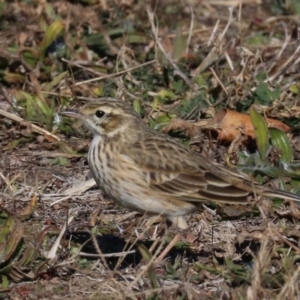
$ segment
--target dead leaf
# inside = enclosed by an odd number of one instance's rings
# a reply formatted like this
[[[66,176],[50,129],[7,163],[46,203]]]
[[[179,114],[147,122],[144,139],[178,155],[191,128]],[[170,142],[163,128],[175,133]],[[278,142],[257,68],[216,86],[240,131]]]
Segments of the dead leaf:
[[[211,129],[215,129],[218,133],[218,140],[230,142],[234,141],[236,137],[242,133],[247,136],[254,139],[255,135],[254,128],[249,115],[226,109],[219,111],[216,116],[207,123],[207,127]],[[269,118],[266,118],[267,123],[269,128],[276,128],[286,132],[290,130],[290,127],[278,120],[273,119]]]
[[[204,127],[207,125],[203,124],[198,124],[196,125],[188,121],[183,120],[179,119],[173,119],[169,122],[170,123],[160,130],[165,133],[175,130],[179,130],[184,131],[186,136],[191,137],[195,135],[199,134],[199,128],[200,126],[200,130],[203,125]]]

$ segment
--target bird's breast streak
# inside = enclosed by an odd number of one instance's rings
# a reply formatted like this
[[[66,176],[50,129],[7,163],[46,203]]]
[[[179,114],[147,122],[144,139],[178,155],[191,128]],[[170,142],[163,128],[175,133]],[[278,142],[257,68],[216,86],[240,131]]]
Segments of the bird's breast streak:
[[[160,199],[156,198],[154,193],[149,193],[149,180],[144,172],[141,171],[133,162],[130,158],[119,153],[115,153],[109,156],[106,151],[104,141],[101,141],[101,137],[95,137],[92,142],[88,156],[89,165],[94,178],[99,186],[105,193],[108,196],[120,204],[128,208],[140,211],[145,211],[149,213],[160,214],[175,215],[180,214],[177,205],[173,205],[172,201],[168,201],[167,199]],[[123,167],[127,165],[127,169]]]

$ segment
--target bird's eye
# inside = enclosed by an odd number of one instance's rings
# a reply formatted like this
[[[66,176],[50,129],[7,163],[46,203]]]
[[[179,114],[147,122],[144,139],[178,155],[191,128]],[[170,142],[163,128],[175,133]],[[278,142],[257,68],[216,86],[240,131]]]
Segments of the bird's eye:
[[[105,112],[101,110],[97,110],[95,113],[95,116],[100,119],[101,118],[105,115]]]

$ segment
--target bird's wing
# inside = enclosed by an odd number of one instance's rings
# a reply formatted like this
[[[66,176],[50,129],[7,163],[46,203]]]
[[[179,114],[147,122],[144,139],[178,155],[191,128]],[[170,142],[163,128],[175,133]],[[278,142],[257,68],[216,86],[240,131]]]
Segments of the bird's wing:
[[[163,141],[161,136],[152,135],[139,141],[129,147],[123,149],[122,154],[131,159],[146,176],[149,184],[150,188],[159,193],[166,196],[178,198],[182,200],[194,202],[206,200],[221,202],[240,203],[244,203],[253,198],[253,189],[249,183],[243,179],[241,175],[225,169],[195,153],[185,146],[166,136]]]

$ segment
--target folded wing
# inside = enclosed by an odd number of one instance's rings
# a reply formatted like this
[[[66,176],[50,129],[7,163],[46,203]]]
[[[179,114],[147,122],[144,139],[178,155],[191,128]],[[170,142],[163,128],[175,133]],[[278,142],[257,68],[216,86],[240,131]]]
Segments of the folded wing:
[[[165,196],[191,202],[200,202],[204,200],[231,203],[248,203],[255,198],[253,193],[254,185],[250,182],[244,179],[242,175],[225,169],[212,162],[192,151],[189,148],[166,136],[162,142],[162,136],[156,136],[152,134],[149,137],[145,136],[143,140],[136,142],[132,147],[123,149],[123,155],[129,156],[139,167],[147,177],[150,188]],[[141,152],[147,153],[147,155],[141,155]]]

